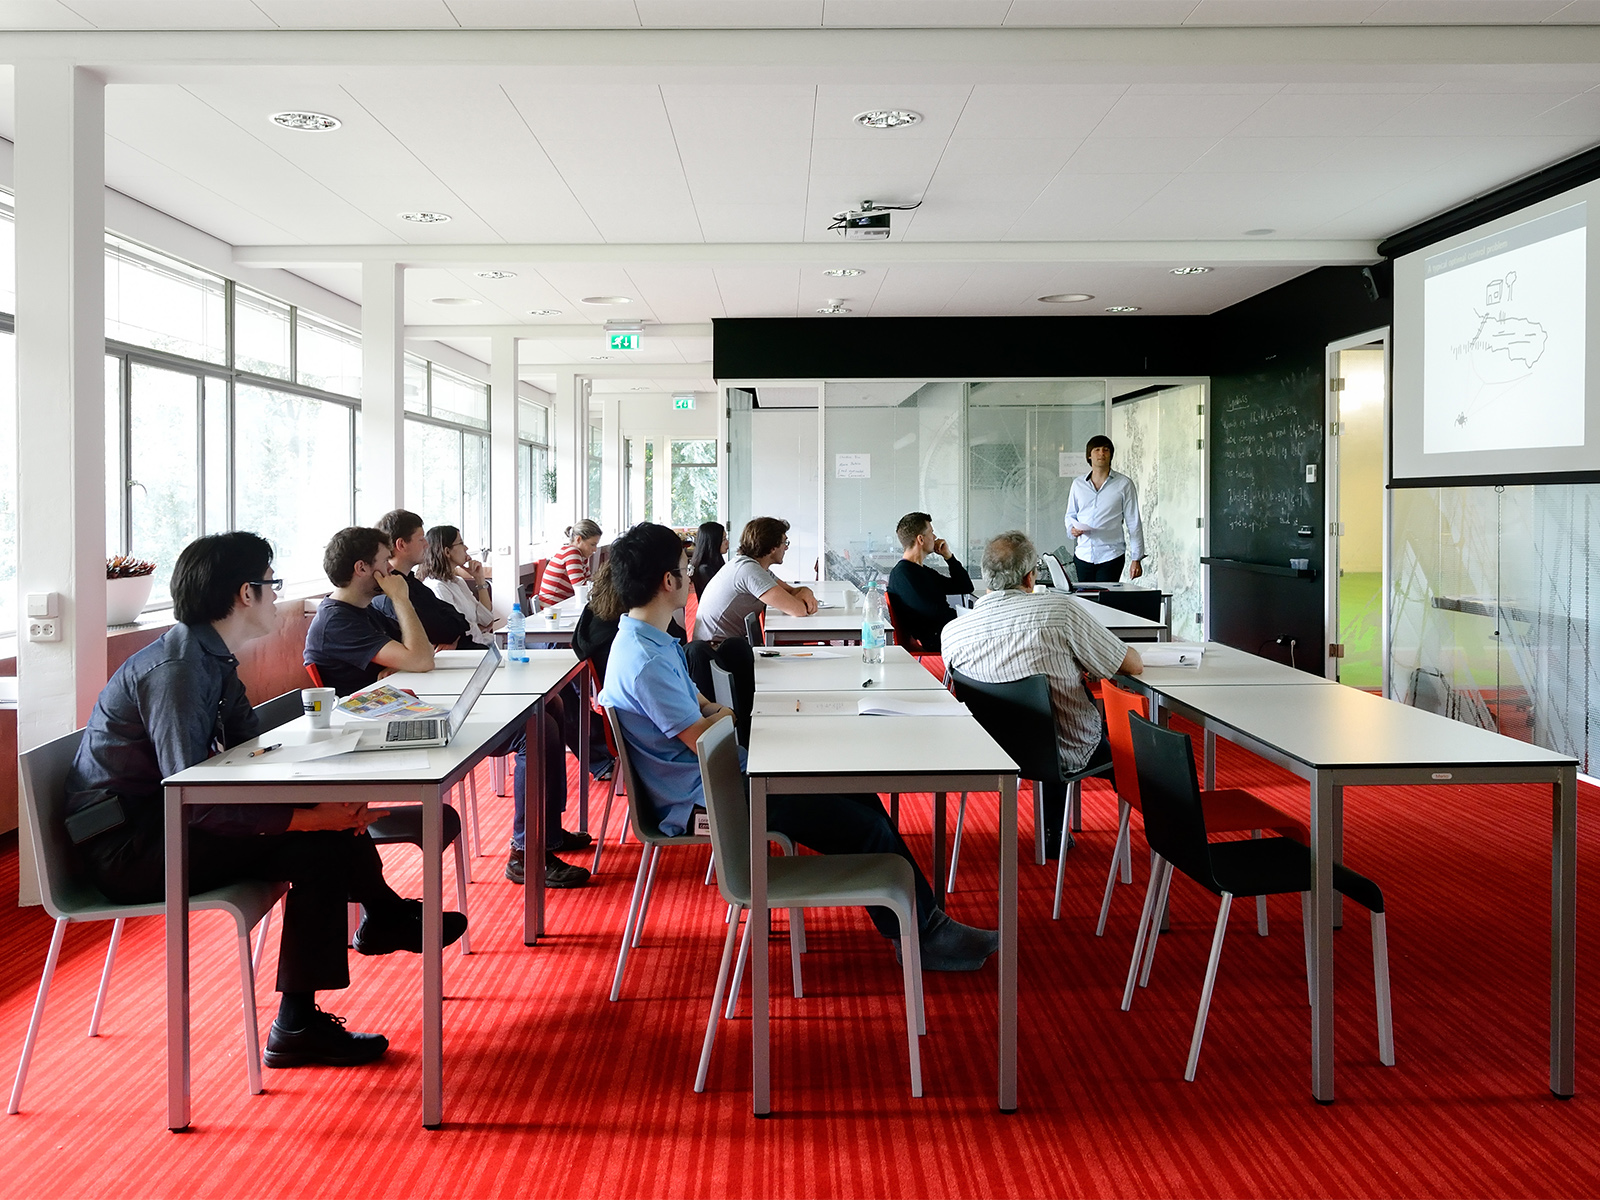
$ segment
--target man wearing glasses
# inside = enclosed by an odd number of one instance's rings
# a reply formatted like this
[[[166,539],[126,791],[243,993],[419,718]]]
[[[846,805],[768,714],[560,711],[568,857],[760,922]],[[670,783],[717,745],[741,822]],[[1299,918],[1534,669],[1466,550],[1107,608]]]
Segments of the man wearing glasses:
[[[181,552],[170,583],[177,623],[160,640],[135,654],[117,670],[95,704],[67,780],[66,833],[77,846],[97,886],[116,903],[152,903],[165,897],[162,779],[256,735],[260,726],[237,673],[239,649],[278,629],[271,545],[254,533],[232,532],[200,538]],[[282,999],[263,1057],[269,1067],[360,1065],[385,1053],[386,1037],[346,1030],[342,1020],[316,1007],[315,993],[349,986],[345,905],[353,899],[366,908],[356,947],[361,953],[421,952],[421,903],[399,897],[385,882],[378,850],[364,830],[382,814],[357,803],[321,803],[305,807],[276,804],[203,806],[190,809],[190,882],[193,893],[244,880],[289,881],[276,982]],[[464,915],[445,913],[445,941],[454,942],[467,928]]]

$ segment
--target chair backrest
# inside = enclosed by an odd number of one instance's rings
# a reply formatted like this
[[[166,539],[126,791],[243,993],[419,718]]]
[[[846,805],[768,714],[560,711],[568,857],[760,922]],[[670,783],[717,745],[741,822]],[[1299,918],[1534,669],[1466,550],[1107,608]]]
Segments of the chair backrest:
[[[750,899],[750,845],[749,808],[738,757],[735,729],[732,719],[725,717],[702,734],[697,744],[705,802],[711,825],[711,839],[719,889],[724,899],[731,903],[748,904]]]
[[[81,860],[64,827],[67,776],[85,731],[79,729],[18,755],[22,795],[23,819],[28,822],[43,904],[47,911],[58,920],[91,908],[111,908],[111,904],[88,879]]]
[[[684,606],[684,625],[686,636],[692,640],[694,631],[694,625],[697,614],[699,599],[698,595],[691,586],[690,591]]]
[[[747,614],[744,621],[747,639],[752,647],[757,647],[765,644],[764,634],[760,614],[752,612]]]
[[[1060,561],[1054,554],[1045,553],[1041,555],[1051,579],[1052,586],[1062,591],[1069,592],[1073,590],[1073,586],[1068,577]]]
[[[324,686],[318,667],[313,663],[305,663],[305,669],[314,687],[323,687]]]
[[[1101,697],[1104,704],[1106,729],[1112,757],[1115,787],[1120,798],[1135,810],[1142,810],[1129,718],[1132,714],[1148,720],[1148,702],[1145,696],[1118,687],[1106,679],[1101,685]]]
[[[895,643],[902,646],[912,653],[921,653],[924,649],[919,639],[905,631],[900,623],[892,596],[886,590],[885,597],[891,626],[893,630]]]
[[[1129,720],[1147,842],[1155,852],[1203,886],[1219,891],[1211,872],[1205,823],[1191,740],[1184,733],[1160,727],[1142,717],[1131,716]]]
[[[260,733],[265,733],[298,718],[304,712],[299,690],[287,692],[253,707],[258,720]]]
[[[658,819],[648,804],[640,788],[616,710],[608,706],[603,709],[611,732],[616,765],[614,769],[619,770],[627,799],[631,825],[641,841],[652,841],[662,837]]]
[[[952,668],[949,673],[955,696],[970,710],[977,721],[1017,764],[1021,778],[1042,781],[1060,781],[1062,777],[1048,677],[1042,673],[1003,683],[980,682]]]
[[[734,706],[731,674],[717,663],[713,662],[709,664],[713,683],[714,701],[732,710]]]

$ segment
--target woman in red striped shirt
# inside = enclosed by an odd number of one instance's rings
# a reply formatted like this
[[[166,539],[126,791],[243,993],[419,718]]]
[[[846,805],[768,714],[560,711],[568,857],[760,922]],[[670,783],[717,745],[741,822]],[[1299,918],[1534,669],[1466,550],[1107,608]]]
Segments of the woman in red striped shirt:
[[[567,544],[549,559],[542,577],[537,597],[545,605],[556,604],[574,595],[576,585],[590,582],[592,575],[591,565],[602,534],[600,526],[592,520],[582,519],[566,529]]]

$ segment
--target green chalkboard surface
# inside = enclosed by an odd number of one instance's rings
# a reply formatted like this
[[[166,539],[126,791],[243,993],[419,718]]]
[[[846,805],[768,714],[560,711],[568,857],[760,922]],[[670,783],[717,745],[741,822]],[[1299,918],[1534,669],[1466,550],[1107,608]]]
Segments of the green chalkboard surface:
[[[1325,395],[1322,363],[1302,363],[1245,375],[1213,378],[1211,398],[1210,453],[1211,520],[1210,557],[1288,568],[1290,558],[1308,558],[1312,569],[1320,572],[1323,546],[1324,498],[1323,476]],[[1306,468],[1317,467],[1317,482],[1306,483]]]

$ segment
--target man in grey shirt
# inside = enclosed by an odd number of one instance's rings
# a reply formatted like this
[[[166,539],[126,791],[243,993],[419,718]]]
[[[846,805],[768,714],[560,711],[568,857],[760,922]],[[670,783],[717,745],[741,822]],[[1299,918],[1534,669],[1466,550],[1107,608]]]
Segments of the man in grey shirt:
[[[694,627],[694,640],[719,644],[727,639],[745,637],[745,616],[763,613],[768,605],[792,616],[813,615],[817,610],[816,598],[810,588],[792,586],[777,577],[770,568],[783,562],[787,547],[789,523],[779,518],[757,517],[748,522],[742,531],[737,554],[711,580],[700,599]]]

